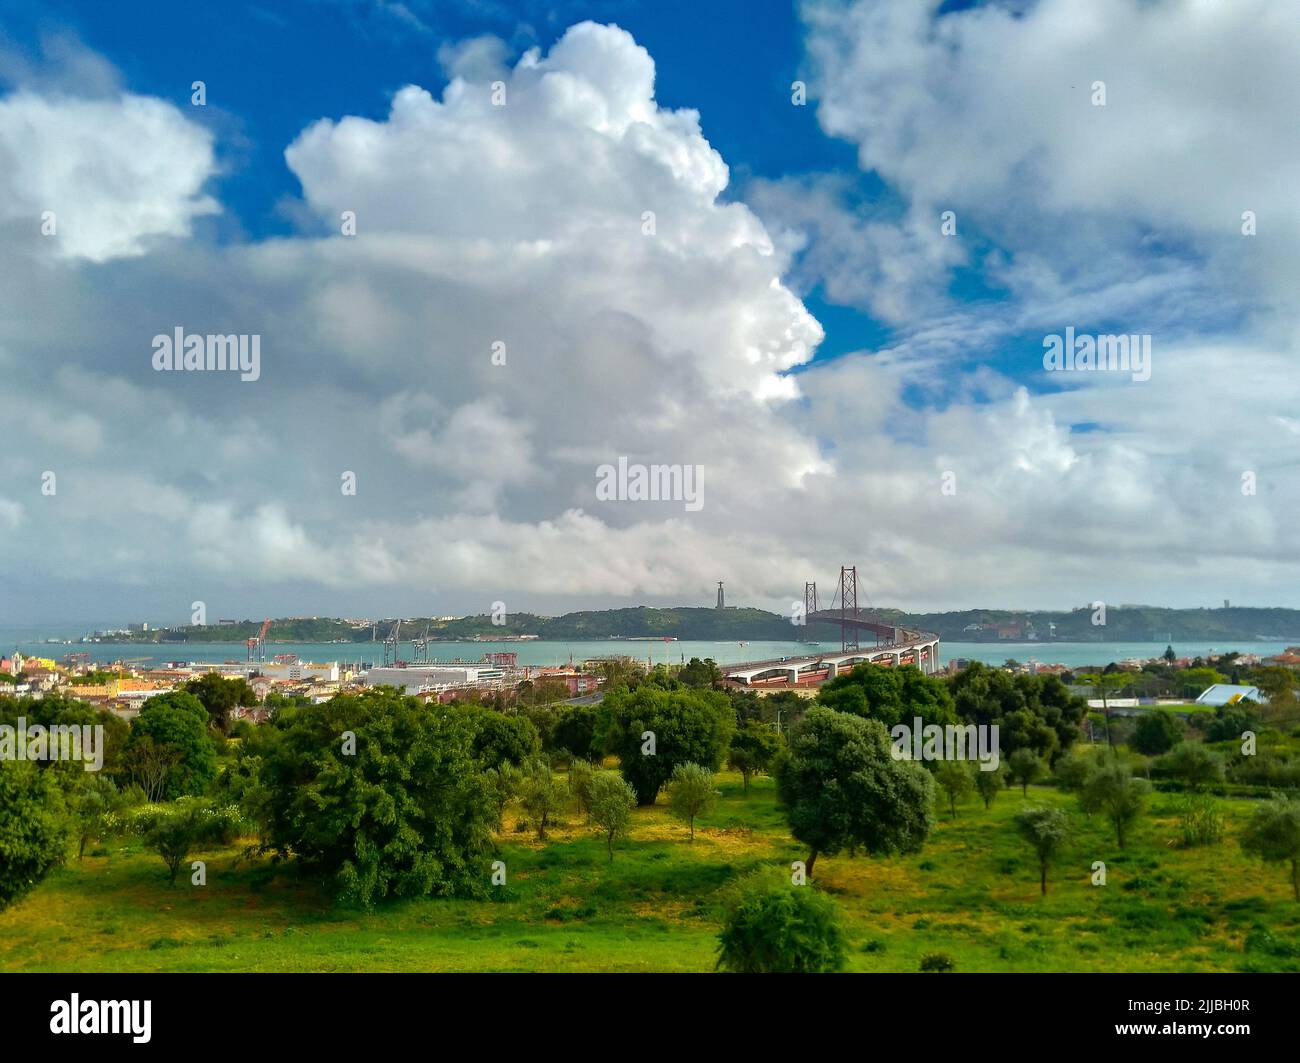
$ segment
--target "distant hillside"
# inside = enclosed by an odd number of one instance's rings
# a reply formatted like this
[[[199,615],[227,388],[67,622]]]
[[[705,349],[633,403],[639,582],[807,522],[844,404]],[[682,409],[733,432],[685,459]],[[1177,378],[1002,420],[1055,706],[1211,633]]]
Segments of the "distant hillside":
[[[1300,610],[1273,608],[1179,609],[1141,607],[1107,609],[1105,626],[1094,626],[1092,609],[1082,608],[1064,612],[991,610],[914,614],[891,609],[877,609],[875,614],[895,624],[935,632],[948,642],[1049,641],[1219,642],[1264,639],[1300,642]],[[836,625],[793,626],[788,617],[758,609],[693,607],[637,608],[574,612],[550,619],[522,613],[508,614],[505,625],[494,625],[488,614],[451,620],[403,619],[401,632],[403,642],[422,636],[427,627],[430,639],[445,640],[530,635],[546,640],[593,640],[674,636],[681,640],[720,641],[746,640],[829,641],[838,637]],[[267,642],[370,642],[374,628],[332,619],[285,619],[272,621]],[[256,635],[262,622],[249,619],[234,625],[172,628],[135,634],[128,641],[161,643],[241,641]],[[380,640],[391,631],[396,621],[390,618],[377,623]]]

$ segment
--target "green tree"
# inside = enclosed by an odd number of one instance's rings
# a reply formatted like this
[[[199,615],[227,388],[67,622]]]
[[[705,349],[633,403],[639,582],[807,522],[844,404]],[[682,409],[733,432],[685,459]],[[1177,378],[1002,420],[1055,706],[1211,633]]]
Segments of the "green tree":
[[[519,800],[535,829],[539,841],[545,841],[547,828],[563,807],[565,797],[548,762],[543,757],[533,757],[524,766],[519,788]]]
[[[1196,791],[1224,780],[1224,766],[1222,757],[1199,742],[1184,741],[1178,744],[1169,752],[1157,760],[1153,766],[1154,773],[1169,776],[1178,780],[1191,790]]]
[[[1013,674],[973,661],[969,666],[947,680],[958,715],[967,722],[985,726],[998,725],[1000,750],[1008,756],[1019,748],[1029,748],[1042,758],[1052,761],[1078,739],[1087,701],[1072,694],[1056,675]]]
[[[834,904],[829,898],[809,886],[753,886],[742,889],[738,898],[729,908],[719,939],[717,968],[736,973],[818,973],[840,971],[845,964],[846,942]]]
[[[51,871],[64,863],[73,834],[62,791],[54,773],[40,770],[34,762],[0,759],[0,910],[24,895]]]
[[[864,664],[823,684],[817,695],[817,705],[881,722],[889,729],[900,723],[912,726],[915,718],[920,717],[923,726],[931,724],[945,725],[960,723],[947,685],[943,680],[926,675],[914,666],[892,667]]]
[[[1001,777],[1005,772],[1005,767],[999,763],[998,768],[989,771],[979,770],[974,773],[975,781],[975,786],[984,803],[986,810],[990,807],[1003,785]]]
[[[1144,713],[1137,721],[1130,743],[1135,751],[1147,756],[1155,756],[1168,752],[1182,739],[1185,728],[1179,719],[1167,710],[1157,709]]]
[[[575,757],[570,762],[568,776],[568,788],[575,807],[585,816],[587,821],[591,822],[591,784],[597,772],[593,764],[585,759]]]
[[[733,735],[728,754],[728,766],[742,774],[744,794],[747,798],[751,776],[757,773],[766,772],[785,744],[780,736],[771,725],[750,719],[744,722]]]
[[[669,691],[647,681],[632,692],[615,691],[603,700],[609,718],[610,748],[620,757],[620,770],[635,791],[640,805],[651,805],[677,765],[689,762],[717,771],[725,757],[734,727],[734,718],[728,698],[723,692],[682,688]]]
[[[721,681],[723,673],[714,660],[710,658],[702,661],[694,657],[680,669],[677,677],[681,683],[688,687],[699,688],[712,687]]]
[[[112,781],[101,773],[83,773],[84,777],[76,782],[67,794],[67,804],[78,845],[77,860],[82,860],[88,844],[105,836],[109,831],[114,818],[127,807],[127,802]]]
[[[1211,742],[1226,741],[1240,741],[1244,731],[1259,732],[1260,722],[1255,702],[1243,701],[1231,705],[1218,706],[1214,718],[1207,722],[1205,732],[1206,740]]]
[[[571,757],[597,762],[603,753],[599,731],[600,712],[595,705],[576,705],[562,708],[558,713],[550,735],[550,751],[565,753]]]
[[[123,753],[125,761],[134,765],[140,756],[140,747],[148,740],[147,750],[172,751],[162,777],[159,796],[168,800],[187,795],[201,795],[215,778],[217,767],[215,747],[209,735],[208,712],[195,696],[180,690],[147,699],[133,723]],[[151,788],[138,779],[147,791]]]
[[[953,760],[944,760],[935,765],[933,773],[936,782],[948,801],[952,817],[956,818],[956,803],[970,794],[974,789],[975,785],[969,764],[965,761]]]
[[[1074,792],[1080,790],[1086,781],[1094,766],[1092,758],[1072,752],[1061,757],[1053,768],[1059,789],[1065,792]]]
[[[483,765],[498,765],[505,761],[517,767],[540,751],[540,740],[537,728],[527,716],[509,715],[488,707],[477,705],[458,705],[455,710],[465,715],[472,725],[474,734],[473,749],[475,755]]]
[[[1021,810],[1016,817],[1016,826],[1018,831],[1034,850],[1039,862],[1041,894],[1046,895],[1049,864],[1064,845],[1068,837],[1069,825],[1067,814],[1061,809],[1049,807],[1031,807]]]
[[[237,826],[238,818],[234,808],[217,808],[211,801],[190,797],[182,797],[172,804],[146,806],[136,813],[134,825],[147,847],[156,852],[163,860],[169,870],[169,883],[174,886],[180,867],[193,851],[225,841],[228,833]]]
[[[1047,771],[1047,765],[1028,747],[1014,750],[1007,762],[1010,778],[1022,787],[1022,794],[1027,796],[1027,788],[1029,784],[1034,782],[1045,775]]]
[[[1257,806],[1241,837],[1241,846],[1246,853],[1256,856],[1267,863],[1289,863],[1291,880],[1295,900],[1300,901],[1300,800],[1278,796]]]
[[[227,678],[215,672],[208,672],[186,683],[183,689],[197,698],[204,707],[212,724],[224,732],[229,732],[231,711],[237,707],[252,707],[258,704],[257,695],[243,677]]]
[[[503,761],[497,767],[488,769],[483,773],[485,797],[492,812],[494,829],[500,831],[503,826],[505,810],[518,792],[521,780],[521,773],[518,768],[507,761]]]
[[[599,827],[606,839],[609,859],[613,860],[613,842],[626,835],[630,829],[632,811],[636,805],[636,796],[631,786],[617,772],[601,771],[594,774],[590,783],[590,821]]]
[[[694,840],[694,822],[699,816],[707,813],[716,803],[719,793],[714,786],[712,772],[695,763],[677,764],[667,787],[670,813],[679,819],[689,824],[691,840]]]
[[[464,715],[444,706],[431,706],[386,687],[355,694],[342,694],[319,706],[282,709],[268,725],[276,732],[263,748],[262,783],[268,793],[266,835],[269,846],[333,882],[339,898],[367,906],[390,896],[475,895],[483,891],[482,857],[491,848],[490,809],[484,790],[481,765],[473,752],[474,729]]]
[[[928,771],[910,760],[896,760],[883,723],[816,706],[809,710],[791,735],[789,747],[775,766],[779,797],[785,808],[793,836],[810,848],[805,870],[811,878],[818,854],[834,855],[843,848],[862,846],[870,854],[909,853],[919,851],[932,825],[933,781]]]
[[[1098,766],[1088,778],[1080,794],[1082,807],[1087,813],[1100,812],[1110,819],[1116,831],[1118,848],[1123,849],[1126,829],[1142,811],[1150,786],[1145,780],[1134,777],[1128,764],[1116,758],[1109,758]]]

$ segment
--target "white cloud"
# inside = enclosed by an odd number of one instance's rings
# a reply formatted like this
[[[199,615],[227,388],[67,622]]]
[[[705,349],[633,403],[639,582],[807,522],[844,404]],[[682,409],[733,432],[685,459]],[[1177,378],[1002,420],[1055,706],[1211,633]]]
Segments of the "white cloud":
[[[84,258],[96,263],[144,253],[149,237],[187,237],[195,217],[214,212],[217,204],[200,190],[215,171],[211,135],[184,117],[173,105],[153,98],[125,95],[115,99],[83,99],[41,96],[22,90],[0,99],[0,221],[22,224],[34,240],[48,211],[53,213],[54,233],[44,237],[51,254],[64,259]]]
[[[68,571],[101,586],[110,616],[125,585],[148,588],[180,620],[194,598],[273,599],[287,612],[306,588],[322,588],[339,612],[361,596],[393,611],[487,609],[495,598],[658,597],[707,603],[714,579],[726,579],[730,599],[786,608],[807,579],[825,580],[841,562],[859,564],[873,602],[925,607],[1242,596],[1289,600],[1300,496],[1289,471],[1297,395],[1286,353],[1262,337],[1158,338],[1151,382],[1069,379],[1046,395],[982,361],[1017,328],[1059,326],[1099,305],[1134,315],[1219,290],[1217,238],[1182,208],[1182,230],[1210,255],[1178,254],[1156,271],[1128,230],[1164,217],[1140,200],[1119,221],[1076,180],[1042,172],[1041,189],[1018,179],[1008,132],[991,127],[968,192],[928,131],[960,86],[937,68],[929,37],[903,5],[885,5],[877,25],[852,8],[813,8],[814,58],[834,33],[844,39],[841,81],[820,80],[822,106],[906,194],[899,216],[854,204],[841,182],[819,177],[751,187],[756,205],[780,220],[770,231],[744,202],[722,202],[730,174],[692,113],[658,106],[651,57],[620,29],[585,24],[506,71],[507,106],[493,107],[487,67],[462,62],[441,100],[416,86],[399,90],[384,121],[336,116],[309,125],[285,152],[316,228],[293,236],[215,247],[194,239],[161,242],[146,256],[33,276],[24,249],[0,250],[7,383],[5,481],[11,488],[6,555],[18,577],[12,596],[34,608]],[[975,123],[999,120],[1033,140],[1043,123],[1017,111],[1058,105],[987,58],[1001,47],[1015,69],[1032,40],[1018,22],[991,11],[939,33],[959,69],[990,76],[957,102]],[[908,326],[889,350],[808,364],[823,332],[783,280],[796,256],[812,275],[837,273],[842,294]],[[263,375],[257,382],[149,370],[149,337],[177,325],[262,336]],[[705,507],[597,501],[595,468],[618,459],[705,466]],[[1004,234],[1023,206],[1024,233],[984,259],[926,233],[931,208],[960,193],[961,222]],[[956,262],[983,265],[1021,298],[975,317],[935,291]],[[57,445],[67,464],[56,499],[37,498],[41,457]],[[1067,267],[1051,253],[1059,210],[1078,224]],[[149,151],[190,143],[190,127],[163,122]],[[140,227],[126,245],[102,232],[93,247],[104,254],[149,242]],[[1067,32],[1065,7],[1045,2],[1042,17]],[[1240,494],[1241,470],[1259,472],[1259,496]],[[338,233],[344,210],[357,212],[357,236]],[[957,472],[957,495],[940,493],[943,471]],[[357,495],[340,493],[343,471],[356,473]],[[172,220],[192,217],[173,188]],[[1189,129],[1207,121],[1192,96]]]

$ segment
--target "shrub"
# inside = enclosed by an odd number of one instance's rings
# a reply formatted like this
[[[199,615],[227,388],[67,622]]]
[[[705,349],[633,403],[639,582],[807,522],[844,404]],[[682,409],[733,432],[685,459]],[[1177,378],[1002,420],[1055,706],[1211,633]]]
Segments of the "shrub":
[[[923,972],[953,972],[956,968],[956,963],[950,955],[940,952],[925,954],[920,961],[919,970]]]
[[[809,886],[777,885],[764,887],[756,885],[743,890],[727,915],[719,939],[717,968],[738,973],[813,973],[839,971],[845,963],[846,944],[833,901]]]

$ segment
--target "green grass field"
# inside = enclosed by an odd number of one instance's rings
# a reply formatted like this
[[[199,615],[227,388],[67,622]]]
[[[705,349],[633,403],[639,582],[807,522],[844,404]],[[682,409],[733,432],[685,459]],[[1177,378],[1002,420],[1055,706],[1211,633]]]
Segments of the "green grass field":
[[[713,968],[725,886],[739,875],[764,867],[776,876],[807,853],[789,837],[770,780],[759,779],[743,799],[739,777],[723,773],[718,808],[697,825],[695,843],[662,805],[635,812],[633,832],[609,863],[602,841],[574,815],[543,844],[508,827],[499,840],[509,884],[488,901],[421,900],[393,903],[369,914],[337,908],[287,869],[240,857],[240,848],[193,854],[208,863],[208,886],[168,885],[162,860],[131,842],[115,841],[50,876],[32,893],[0,915],[0,969],[37,971],[707,971]],[[1193,971],[1300,970],[1300,912],[1283,869],[1246,858],[1235,840],[1252,803],[1225,800],[1227,837],[1217,847],[1176,849],[1176,796],[1154,794],[1125,851],[1118,850],[1106,822],[1083,817],[1073,799],[1047,787],[1031,787],[1027,801],[1018,789],[1003,791],[987,813],[977,799],[959,806],[955,821],[944,811],[923,853],[903,858],[820,857],[816,885],[836,898],[851,942],[849,970],[914,972],[926,953],[947,953],[960,971]],[[1058,803],[1072,812],[1075,841],[1051,874],[1049,896],[1040,897],[1036,862],[1013,828],[1012,816],[1027,803]],[[1107,886],[1091,886],[1092,862],[1107,863]]]

